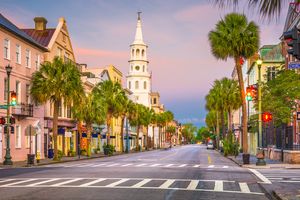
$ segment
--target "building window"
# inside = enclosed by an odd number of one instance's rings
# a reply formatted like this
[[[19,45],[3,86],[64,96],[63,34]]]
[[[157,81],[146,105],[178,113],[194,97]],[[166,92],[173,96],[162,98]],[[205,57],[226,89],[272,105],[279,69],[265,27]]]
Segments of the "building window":
[[[139,82],[137,81],[135,81],[135,89],[139,89]]]
[[[20,103],[21,101],[21,83],[18,81],[16,81],[16,88],[17,102]]]
[[[16,47],[16,62],[17,64],[21,64],[21,46],[17,44]]]
[[[129,81],[128,84],[129,89],[131,89],[131,81]]]
[[[31,53],[29,49],[26,49],[25,55],[26,57],[26,67],[29,67],[30,69],[31,65]]]
[[[30,136],[26,136],[26,148],[30,148]],[[28,132],[30,130],[28,127]],[[30,134],[29,132],[28,135]]]
[[[133,71],[133,66],[131,64],[131,71]]]
[[[62,56],[62,49],[58,47],[57,52],[57,56],[60,57]]]
[[[267,81],[273,80],[276,76],[277,72],[276,67],[268,67],[267,70]]]
[[[8,83],[6,77],[4,80],[4,100],[7,100],[7,85]]]
[[[35,63],[36,70],[39,70],[40,66],[40,55],[38,54],[36,54],[36,58]]]
[[[143,64],[143,72],[145,72],[145,66]]]
[[[147,88],[147,83],[148,82],[144,81],[144,87],[145,91]]]
[[[4,58],[6,59],[10,59],[10,40],[9,39],[5,39],[4,42]]]
[[[62,103],[63,102],[59,101],[58,112],[58,116],[61,117],[62,117]]]
[[[20,125],[16,125],[15,134],[15,148],[21,148],[21,129]]]
[[[136,51],[136,57],[139,58],[140,56],[140,50],[138,48]]]
[[[26,84],[26,104],[30,104],[31,103],[30,92],[30,85],[28,84]]]
[[[157,102],[156,98],[154,98],[154,104],[158,103]]]
[[[132,49],[132,57],[134,57],[134,49]]]
[[[71,106],[69,104],[67,107],[67,118],[71,118],[72,117],[71,114]]]
[[[142,58],[144,58],[145,54],[145,50],[143,48],[142,53]]]

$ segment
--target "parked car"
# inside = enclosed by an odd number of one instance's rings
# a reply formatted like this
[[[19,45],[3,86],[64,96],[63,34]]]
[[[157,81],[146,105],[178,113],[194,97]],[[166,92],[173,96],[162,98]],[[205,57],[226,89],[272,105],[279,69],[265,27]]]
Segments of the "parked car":
[[[207,149],[214,149],[214,146],[213,141],[210,140],[207,144]]]

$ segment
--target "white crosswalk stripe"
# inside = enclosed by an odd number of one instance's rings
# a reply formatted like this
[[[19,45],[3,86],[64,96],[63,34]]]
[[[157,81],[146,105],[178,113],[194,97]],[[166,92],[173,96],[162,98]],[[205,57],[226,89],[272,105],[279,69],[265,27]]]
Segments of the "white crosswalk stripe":
[[[260,174],[270,181],[273,182],[294,183],[300,183],[300,170],[296,169],[290,170],[284,169],[280,169],[278,170],[258,170]]]
[[[196,168],[200,166],[201,165],[195,165],[192,167]]]
[[[139,178],[25,178],[21,179],[0,179],[0,187],[42,187],[51,187],[78,188],[82,187],[97,188],[114,188],[141,189],[139,188],[148,189],[175,190],[198,191],[222,192],[235,193],[244,193],[258,195],[265,195],[258,187],[251,189],[257,191],[251,191],[248,186],[247,182],[239,182],[223,180],[201,180],[179,179],[155,179],[145,178],[147,179]],[[214,182],[214,188],[206,188],[205,184],[200,184],[200,182]],[[179,182],[188,182],[188,186],[180,186],[180,184],[174,184]],[[159,181],[163,182],[159,185],[153,186],[154,181]],[[134,181],[136,184],[129,184],[129,181]],[[230,188],[228,185],[226,186],[229,182],[231,184]],[[104,181],[109,181],[104,185]],[[96,184],[101,182],[103,184]],[[232,185],[233,183],[238,183]],[[174,185],[175,187],[171,186]]]

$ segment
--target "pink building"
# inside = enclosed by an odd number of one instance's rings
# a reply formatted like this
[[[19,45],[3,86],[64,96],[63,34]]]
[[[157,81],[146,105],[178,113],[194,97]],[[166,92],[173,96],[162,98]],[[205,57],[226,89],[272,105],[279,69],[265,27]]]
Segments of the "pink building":
[[[10,144],[12,161],[17,161],[26,160],[29,153],[36,154],[39,152],[42,159],[44,154],[44,143],[43,139],[44,131],[44,106],[38,106],[33,103],[29,94],[31,77],[34,72],[39,69],[40,63],[44,61],[43,54],[48,50],[39,44],[2,15],[0,13],[0,105],[5,105],[7,100],[6,94],[7,76],[5,67],[8,65],[12,66],[12,70],[10,78],[10,91],[15,91],[17,94],[17,105],[11,108],[11,116],[15,117],[16,122],[13,126],[14,132],[10,134]],[[0,124],[0,162],[3,162],[5,154],[6,144],[4,127]],[[6,117],[6,109],[0,109],[0,117]]]

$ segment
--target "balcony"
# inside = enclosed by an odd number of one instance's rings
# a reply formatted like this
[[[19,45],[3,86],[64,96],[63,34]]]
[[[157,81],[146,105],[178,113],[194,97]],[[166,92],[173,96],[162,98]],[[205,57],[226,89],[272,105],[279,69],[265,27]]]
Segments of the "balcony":
[[[33,117],[33,105],[31,104],[20,104],[18,105],[17,105],[13,107],[12,108],[12,115],[27,117]]]

